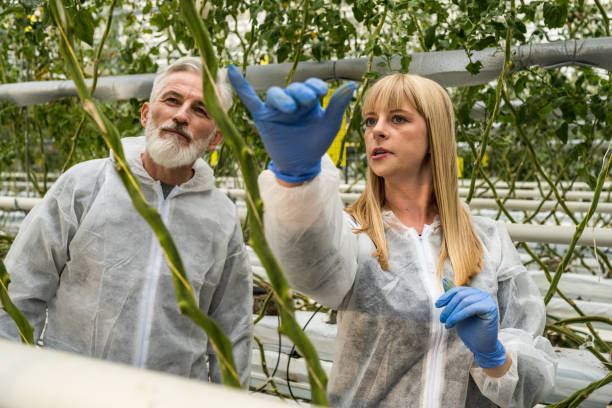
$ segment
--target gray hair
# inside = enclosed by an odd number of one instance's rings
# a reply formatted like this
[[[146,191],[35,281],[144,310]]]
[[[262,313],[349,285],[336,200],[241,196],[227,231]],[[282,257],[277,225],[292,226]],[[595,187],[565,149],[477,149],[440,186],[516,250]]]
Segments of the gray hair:
[[[194,57],[189,56],[180,58],[168,66],[159,70],[154,80],[152,89],[149,100],[151,103],[155,100],[166,78],[173,73],[180,72],[195,72],[201,74],[203,71],[201,59]],[[227,78],[227,69],[218,69],[216,81],[215,82],[221,104],[226,111],[232,106],[232,90]]]

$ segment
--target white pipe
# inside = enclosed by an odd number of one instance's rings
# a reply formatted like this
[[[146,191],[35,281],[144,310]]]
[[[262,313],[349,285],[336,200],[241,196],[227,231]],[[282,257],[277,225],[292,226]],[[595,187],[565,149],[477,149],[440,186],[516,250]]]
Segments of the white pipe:
[[[58,408],[79,408],[83,407],[96,408],[121,407],[138,408],[165,407],[193,407],[202,406],[232,408],[260,408],[287,407],[280,402],[251,395],[244,391],[235,390],[217,385],[158,372],[149,371],[72,354],[28,346],[0,339],[0,359],[2,366],[0,373],[0,407],[5,408],[29,408],[33,407]]]
[[[612,309],[612,279],[601,278],[591,275],[586,275],[574,273],[564,273],[558,285],[559,289],[567,296],[573,299],[580,298],[581,300],[598,302],[603,303],[607,303]],[[546,293],[550,285],[543,271],[537,270],[529,270],[529,274],[538,287],[543,296]]]
[[[527,242],[535,242],[562,244],[569,245],[575,232],[575,227],[531,224],[519,224],[505,223],[511,237],[514,241]],[[612,247],[612,229],[608,228],[585,228],[578,242],[578,245],[605,247]],[[36,198],[8,197],[0,197],[0,209],[9,210],[20,210],[29,211],[42,199]],[[220,189],[234,199],[244,199],[244,190],[236,189]],[[247,213],[246,208],[239,207],[238,211],[241,221],[244,222]],[[351,193],[341,194],[345,198],[352,199],[356,194]]]
[[[577,228],[570,226],[538,225],[539,224],[519,224],[505,223],[507,229],[513,241],[524,242],[535,242],[561,244],[568,245],[571,241]],[[578,245],[590,246],[607,247],[612,247],[612,228],[590,228],[586,227],[578,240]]]
[[[42,200],[41,198],[19,197],[0,197],[0,209],[7,210],[18,210],[29,211],[37,204]]]
[[[550,200],[546,201],[540,206],[541,202],[536,200],[507,199],[504,203],[504,207],[510,211],[533,211],[539,208],[539,211],[550,211],[556,208],[560,212],[562,209],[558,201]],[[488,209],[497,210],[499,207],[494,199],[480,198],[473,198],[470,203],[470,209]],[[573,212],[585,213],[589,210],[591,203],[585,202],[565,201],[565,204],[570,211]],[[603,203],[599,202],[597,206],[596,211],[597,213],[612,214],[612,203]]]
[[[511,191],[506,188],[501,188],[496,190],[497,196],[502,200],[510,197],[513,199],[527,199],[542,200],[543,196],[541,192],[535,189],[518,189]],[[569,191],[564,193],[565,202],[580,201],[592,201],[595,193],[591,191]],[[10,180],[0,180],[0,188],[4,187],[9,189],[22,190],[31,185],[29,182]],[[345,194],[355,194],[363,192],[365,186],[361,185],[352,186],[350,189],[348,185],[341,185],[340,191]],[[489,198],[493,197],[493,192],[488,188],[479,187],[474,190],[474,198]],[[244,198],[244,192],[240,192],[241,189],[235,188],[219,187],[223,191],[228,195],[232,195],[238,198]],[[608,191],[602,191],[599,200],[600,205],[607,202],[612,202],[612,190]],[[463,197],[467,196],[470,188],[464,187],[459,187],[459,195]],[[50,180],[47,184],[48,189],[54,182]],[[548,198],[554,199],[553,194]],[[229,194],[226,191],[230,191]]]

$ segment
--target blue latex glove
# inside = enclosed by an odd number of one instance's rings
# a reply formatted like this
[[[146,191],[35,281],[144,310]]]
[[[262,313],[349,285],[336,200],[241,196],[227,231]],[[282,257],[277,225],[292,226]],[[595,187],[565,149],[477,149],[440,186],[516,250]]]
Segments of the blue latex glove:
[[[354,83],[348,83],[337,89],[331,97],[326,111],[321,107],[319,99],[328,93],[327,83],[313,77],[302,83],[292,83],[284,90],[278,87],[272,87],[267,92],[265,104],[259,97],[237,68],[231,65],[228,69],[229,80],[244,104],[251,114],[271,160],[269,167],[279,179],[293,183],[303,182],[313,178],[321,171],[321,158],[329,148],[340,128],[344,113],[352,97],[355,87]]]
[[[490,368],[503,365],[506,361],[507,356],[505,348],[498,339],[498,307],[491,295],[481,290],[472,287],[458,286],[447,290],[436,302],[436,307],[445,307],[440,316],[441,321],[447,329],[455,327],[464,344],[473,352],[475,361],[481,368]]]

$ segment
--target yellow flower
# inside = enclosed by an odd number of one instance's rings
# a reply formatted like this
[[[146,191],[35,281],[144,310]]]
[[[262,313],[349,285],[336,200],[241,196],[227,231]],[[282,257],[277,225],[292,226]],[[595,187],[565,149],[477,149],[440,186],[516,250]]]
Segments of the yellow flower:
[[[32,26],[27,26],[29,27],[26,27],[24,31],[27,32],[31,31],[32,30]]]

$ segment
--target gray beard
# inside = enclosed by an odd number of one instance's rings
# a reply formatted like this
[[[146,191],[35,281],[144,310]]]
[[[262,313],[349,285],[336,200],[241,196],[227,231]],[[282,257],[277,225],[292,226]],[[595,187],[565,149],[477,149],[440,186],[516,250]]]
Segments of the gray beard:
[[[176,125],[172,122],[156,126],[152,120],[148,120],[145,129],[146,150],[149,154],[155,163],[167,168],[172,168],[181,167],[193,164],[206,150],[216,131],[216,126],[206,139],[195,140],[188,130]],[[161,128],[165,126],[178,130],[188,135],[191,140],[188,146],[183,146],[180,140],[181,136],[172,134],[168,134],[163,138],[160,137]]]

